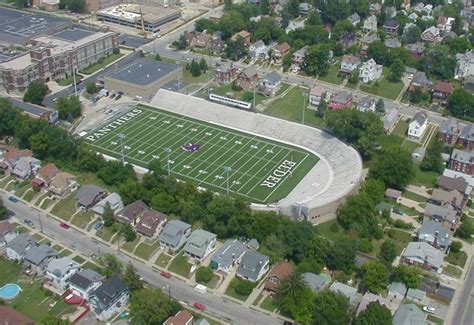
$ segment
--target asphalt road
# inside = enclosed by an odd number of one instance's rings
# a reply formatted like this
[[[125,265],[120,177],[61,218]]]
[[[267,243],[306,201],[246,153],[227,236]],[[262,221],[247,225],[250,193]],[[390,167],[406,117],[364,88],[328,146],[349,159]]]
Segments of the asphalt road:
[[[7,208],[15,212],[18,219],[21,220],[28,218],[32,220],[36,228],[40,230],[40,217],[44,234],[60,242],[64,245],[73,250],[88,256],[92,254],[107,253],[115,255],[121,262],[125,264],[131,261],[143,279],[153,286],[160,288],[167,292],[169,284],[171,296],[181,302],[191,305],[195,302],[203,303],[207,308],[206,312],[218,318],[234,324],[251,325],[263,324],[267,325],[274,324],[281,324],[284,322],[274,318],[261,312],[253,310],[219,296],[208,294],[201,294],[197,292],[190,286],[178,279],[174,278],[167,279],[159,275],[159,273],[150,267],[139,261],[134,260],[117,250],[115,246],[110,247],[99,243],[85,234],[72,228],[66,230],[60,227],[58,221],[20,201],[13,203],[7,199],[10,195],[0,190],[0,194]]]
[[[463,288],[461,290],[460,295],[456,304],[455,309],[453,315],[453,320],[452,324],[470,325],[474,324],[474,269],[473,264],[471,261],[469,268]]]

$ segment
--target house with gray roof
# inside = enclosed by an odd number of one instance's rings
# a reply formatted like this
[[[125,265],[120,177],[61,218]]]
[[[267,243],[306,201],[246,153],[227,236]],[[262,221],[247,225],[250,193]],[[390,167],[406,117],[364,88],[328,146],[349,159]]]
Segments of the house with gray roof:
[[[399,118],[399,111],[396,109],[390,109],[383,117],[384,130],[388,135],[392,132],[396,125]]]
[[[0,248],[3,247],[16,237],[18,233],[13,226],[8,220],[4,220],[0,221]]]
[[[388,296],[387,296],[390,300],[395,299],[402,299],[405,297],[407,290],[407,288],[405,284],[400,282],[393,282],[389,285],[388,290]]]
[[[193,231],[189,237],[184,248],[184,255],[194,259],[197,261],[201,262],[215,249],[216,241],[216,235],[205,230],[199,229]]]
[[[474,153],[469,151],[464,150],[454,149],[451,155],[451,161],[450,159],[449,169],[467,174],[473,176],[474,174]]]
[[[393,210],[393,205],[390,204],[385,202],[382,202],[378,204],[374,207],[379,211],[379,214],[382,214],[386,209],[390,214]]]
[[[362,112],[366,112],[370,111],[371,112],[375,112],[376,102],[375,98],[374,98],[371,96],[367,96],[363,98],[360,101],[357,106],[357,110]]]
[[[466,195],[470,193],[468,193],[468,183],[464,178],[460,177],[454,178],[442,175],[438,179],[438,184],[437,182],[438,187],[449,191],[452,190],[456,190]]]
[[[419,89],[423,92],[431,91],[433,84],[424,72],[419,71],[414,74],[414,75],[411,82],[409,87],[409,91],[416,91],[414,90]]]
[[[327,286],[329,282],[327,282],[326,278],[320,275],[309,272],[307,272],[302,274],[303,278],[303,280],[310,289],[316,292],[320,292],[321,291]]]
[[[254,283],[259,281],[269,269],[269,257],[260,253],[256,251],[251,250],[244,253],[240,264],[237,270],[237,276],[245,280],[250,281]]]
[[[459,137],[457,140],[457,144],[460,145],[469,150],[472,151],[474,150],[474,124],[470,123],[468,125],[464,126],[461,130]]]
[[[249,240],[246,244],[246,245],[248,249],[257,250],[259,249],[260,245],[257,239],[253,238]]]
[[[81,187],[76,194],[76,203],[78,208],[87,209],[91,208],[107,196],[107,191],[104,189],[95,185],[89,184]]]
[[[416,303],[423,304],[424,304],[426,297],[426,292],[424,291],[419,289],[409,288],[406,295],[406,299],[410,300]]]
[[[379,304],[384,306],[388,308],[390,308],[390,300],[380,295],[378,295],[368,292],[366,292],[362,297],[357,309],[356,313],[356,317],[357,316],[361,313],[367,309],[368,305],[374,302],[378,302]]]
[[[353,14],[348,17],[348,19],[351,23],[354,27],[355,26],[361,22],[361,18],[357,12],[354,12]]]
[[[408,132],[408,136],[416,139],[420,139],[422,136],[428,125],[428,115],[424,112],[417,112],[412,119],[409,124]]]
[[[230,240],[225,242],[214,254],[211,259],[210,266],[215,270],[228,274],[232,268],[240,263],[243,256],[247,250],[247,249],[243,243],[236,239]]]
[[[13,169],[13,174],[17,177],[21,179],[26,179],[37,172],[40,169],[41,165],[41,161],[35,158],[31,157],[20,157],[16,163]]]
[[[439,222],[428,220],[424,220],[422,226],[419,230],[417,235],[419,241],[423,241],[428,243],[434,247],[446,252],[452,240],[451,233],[442,226]]]
[[[425,208],[424,212],[424,216],[428,218],[433,221],[441,223],[443,227],[449,230],[454,230],[458,228],[459,222],[459,216],[457,211],[450,205],[446,205],[442,206],[431,203],[432,202],[427,202]]]
[[[69,284],[69,288],[72,292],[74,294],[84,299],[88,299],[89,295],[102,284],[104,277],[97,272],[90,269],[85,269],[75,273],[69,278],[68,282]]]
[[[124,205],[121,198],[119,194],[114,192],[110,194],[102,200],[97,203],[91,210],[95,213],[99,215],[103,215],[105,206],[108,203],[114,214],[122,209],[123,209]]]
[[[45,270],[50,260],[58,257],[59,253],[49,245],[41,244],[38,246],[33,246],[31,249],[27,250],[24,259],[24,264],[31,269],[37,273],[42,274]]]
[[[393,318],[392,323],[394,325],[422,325],[426,324],[425,320],[426,314],[422,311],[414,304],[402,304],[397,310]]]
[[[54,259],[52,259],[49,263],[46,270],[46,277],[50,284],[62,292],[65,291],[69,284],[68,279],[80,270],[80,264],[74,261],[71,257],[68,256]]]
[[[161,249],[168,249],[172,251],[176,251],[180,249],[186,242],[191,233],[191,225],[188,224],[179,220],[170,220],[165,226],[159,237]]]
[[[350,286],[337,281],[336,281],[330,286],[329,290],[330,290],[337,293],[342,295],[348,298],[350,303],[352,306],[356,306],[359,302],[361,299],[361,295],[358,293],[356,288]]]
[[[6,248],[6,252],[8,259],[15,261],[23,261],[27,251],[33,247],[35,247],[37,244],[33,237],[27,233],[19,234],[19,235],[9,242]]]
[[[410,242],[402,254],[402,258],[401,261],[406,264],[416,266],[423,269],[430,271],[437,272],[441,272],[442,268],[442,264],[444,259],[444,253],[425,242]]]
[[[411,154],[412,160],[415,163],[421,163],[423,160],[425,156],[426,151],[425,148],[421,147],[418,147],[414,149]]]
[[[277,72],[274,71],[264,76],[260,82],[260,87],[263,93],[268,96],[274,96],[282,86],[281,77]]]
[[[91,310],[99,321],[106,321],[122,311],[127,307],[129,296],[128,288],[118,276],[114,276],[106,279],[90,296],[88,300],[91,307]]]

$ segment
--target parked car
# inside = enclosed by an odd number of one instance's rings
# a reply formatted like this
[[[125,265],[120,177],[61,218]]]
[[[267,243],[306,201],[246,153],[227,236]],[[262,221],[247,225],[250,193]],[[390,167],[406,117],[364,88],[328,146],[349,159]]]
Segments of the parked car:
[[[115,92],[114,94],[113,92],[110,96],[111,99],[114,99],[116,96]]]
[[[23,221],[25,224],[31,227],[35,224],[29,219],[25,218]]]
[[[100,229],[103,225],[100,221],[98,224],[97,222],[94,226],[94,228],[96,231]]]
[[[202,311],[206,310],[206,306],[203,305],[203,304],[196,302],[193,305],[193,307]]]
[[[434,314],[436,310],[434,307],[427,306],[423,306],[423,311],[425,311],[427,313]]]
[[[395,214],[402,215],[404,214],[404,211],[402,209],[398,208],[394,208],[393,211]]]
[[[16,197],[12,196],[11,196],[7,199],[10,201],[14,203],[17,203],[18,201],[18,199]]]
[[[115,100],[119,100],[122,96],[123,95],[119,94],[115,97]]]
[[[65,229],[69,229],[71,227],[69,225],[63,222],[60,223],[60,227],[61,227]]]
[[[162,271],[161,270],[160,275],[166,278],[171,278],[171,273],[166,271]]]

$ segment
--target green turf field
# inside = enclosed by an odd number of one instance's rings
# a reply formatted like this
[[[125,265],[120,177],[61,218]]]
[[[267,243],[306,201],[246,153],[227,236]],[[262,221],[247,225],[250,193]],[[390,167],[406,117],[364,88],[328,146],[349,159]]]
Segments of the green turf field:
[[[144,105],[138,105],[129,111],[111,120],[84,136],[85,141],[98,151],[117,158],[121,156],[121,142],[118,134],[124,134],[123,145],[125,160],[145,168],[153,159],[159,159],[166,170],[167,166],[167,155],[164,148],[171,148],[170,159],[171,173],[180,179],[191,180],[201,186],[214,191],[225,192],[227,187],[227,174],[223,167],[231,167],[229,178],[230,191],[256,203],[271,203],[285,197],[318,161],[317,157],[311,153],[299,148],[260,137],[204,122]],[[189,152],[182,147],[187,144],[194,144],[200,147],[197,151]]]

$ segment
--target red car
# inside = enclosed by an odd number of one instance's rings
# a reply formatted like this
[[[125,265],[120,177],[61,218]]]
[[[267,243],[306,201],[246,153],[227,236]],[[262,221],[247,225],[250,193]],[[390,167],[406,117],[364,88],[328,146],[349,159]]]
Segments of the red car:
[[[171,274],[170,272],[162,271],[161,270],[160,275],[166,278],[171,278]]]
[[[61,227],[65,229],[69,229],[71,227],[69,225],[63,222],[60,223],[60,227]]]
[[[196,302],[193,305],[193,307],[202,311],[206,310],[206,306],[203,305],[203,304]]]

